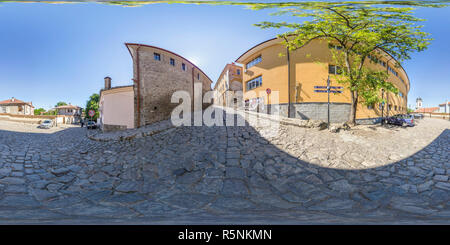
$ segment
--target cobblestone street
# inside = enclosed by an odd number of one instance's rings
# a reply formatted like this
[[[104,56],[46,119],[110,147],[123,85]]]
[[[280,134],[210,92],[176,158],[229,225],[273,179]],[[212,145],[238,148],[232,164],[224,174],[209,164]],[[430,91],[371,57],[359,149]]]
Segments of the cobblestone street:
[[[130,140],[100,142],[89,139],[85,128],[73,127],[49,131],[33,129],[18,130],[19,126],[9,122],[0,121],[0,224],[45,224],[49,223],[78,224],[332,224],[450,224],[450,153],[450,121],[426,118],[419,121],[417,126],[410,128],[371,126],[358,126],[352,130],[332,133],[327,130],[280,125],[277,137],[267,136],[276,126],[274,122],[264,119],[257,125],[218,127],[173,127],[157,134]]]

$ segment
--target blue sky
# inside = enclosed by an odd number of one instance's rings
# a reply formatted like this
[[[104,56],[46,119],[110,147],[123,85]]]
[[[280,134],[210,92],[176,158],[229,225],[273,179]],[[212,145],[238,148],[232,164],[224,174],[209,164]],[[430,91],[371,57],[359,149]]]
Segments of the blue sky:
[[[286,19],[286,17],[274,17],[267,15],[274,10],[252,11],[240,6],[218,6],[175,4],[158,4],[139,7],[123,7],[92,3],[72,4],[17,3],[2,3],[0,9],[0,101],[13,96],[21,100],[30,101],[37,107],[51,108],[60,100],[84,107],[87,99],[93,93],[98,93],[103,85],[103,77],[112,76],[113,86],[132,84],[132,60],[124,44],[126,42],[142,43],[161,47],[179,54],[194,62],[215,82],[225,64],[233,61],[249,48],[278,34],[282,30],[270,29],[262,30],[252,25],[261,21]],[[403,63],[411,81],[411,88],[408,104],[414,105],[415,99],[419,96],[423,98],[425,106],[435,106],[450,98],[450,79],[448,74],[450,67],[450,51],[448,26],[450,26],[450,8],[442,9],[418,9],[417,16],[427,19],[424,30],[431,33],[434,39],[429,49],[421,53],[414,54],[412,59]]]

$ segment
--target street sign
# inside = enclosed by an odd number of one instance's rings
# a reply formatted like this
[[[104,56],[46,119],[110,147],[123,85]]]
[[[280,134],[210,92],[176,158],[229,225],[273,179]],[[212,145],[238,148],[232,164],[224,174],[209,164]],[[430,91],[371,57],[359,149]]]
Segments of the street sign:
[[[339,89],[343,89],[343,87],[341,86],[330,86],[330,89],[334,89],[338,90]],[[314,86],[315,89],[327,89],[327,86]]]
[[[272,89],[268,88],[267,87],[266,92],[268,95],[271,94],[271,90]]]
[[[314,90],[314,92],[321,93],[326,93],[329,91],[325,90]],[[331,90],[328,92],[333,93],[342,93],[342,91],[336,90]]]
[[[95,111],[93,110],[89,110],[89,112],[88,113],[90,117],[93,117],[95,115]]]

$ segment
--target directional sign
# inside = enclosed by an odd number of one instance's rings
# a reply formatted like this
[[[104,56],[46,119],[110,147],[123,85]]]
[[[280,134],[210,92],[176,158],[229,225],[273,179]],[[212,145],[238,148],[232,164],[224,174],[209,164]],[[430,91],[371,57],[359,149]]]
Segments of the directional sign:
[[[329,91],[325,90],[314,90],[314,92],[322,93],[326,93]],[[333,93],[342,93],[342,91],[336,90],[331,90],[328,92]]]
[[[88,113],[90,117],[93,117],[95,115],[95,111],[93,110],[89,110],[89,112]]]
[[[271,90],[272,89],[268,88],[267,87],[266,92],[268,95],[271,94]]]
[[[315,89],[327,89],[327,86],[314,86]],[[330,86],[330,89],[343,89],[343,87],[339,86]]]

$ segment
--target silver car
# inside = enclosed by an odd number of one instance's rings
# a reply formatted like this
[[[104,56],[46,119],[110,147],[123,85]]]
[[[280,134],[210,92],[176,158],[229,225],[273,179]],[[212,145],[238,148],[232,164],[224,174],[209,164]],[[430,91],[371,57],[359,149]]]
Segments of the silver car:
[[[51,120],[45,120],[37,127],[41,128],[48,129],[52,127],[53,127],[53,121]]]

